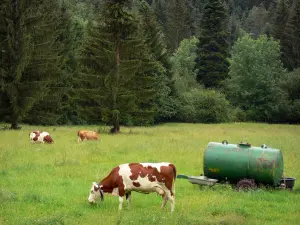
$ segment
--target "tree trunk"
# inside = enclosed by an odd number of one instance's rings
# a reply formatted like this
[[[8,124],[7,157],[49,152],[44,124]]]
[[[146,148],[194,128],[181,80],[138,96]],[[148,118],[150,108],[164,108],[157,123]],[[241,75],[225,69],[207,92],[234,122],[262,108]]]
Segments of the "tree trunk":
[[[18,124],[19,116],[15,115],[12,115],[11,120],[11,125],[10,129],[16,129],[14,130],[18,129],[22,129],[21,128]]]
[[[16,129],[14,130],[18,129],[21,129],[21,127],[19,126],[17,121],[13,121],[12,120],[10,129]]]
[[[120,132],[119,117],[120,112],[117,108],[117,95],[119,83],[120,63],[120,58],[119,43],[117,43],[116,46],[116,71],[114,79],[114,84],[112,88],[113,92],[112,91],[113,101],[112,120],[113,127],[110,131],[115,134]]]
[[[111,132],[112,133],[119,133],[120,131],[119,117],[119,113],[121,113],[117,110],[113,110],[112,120],[113,126],[114,127],[110,130]]]

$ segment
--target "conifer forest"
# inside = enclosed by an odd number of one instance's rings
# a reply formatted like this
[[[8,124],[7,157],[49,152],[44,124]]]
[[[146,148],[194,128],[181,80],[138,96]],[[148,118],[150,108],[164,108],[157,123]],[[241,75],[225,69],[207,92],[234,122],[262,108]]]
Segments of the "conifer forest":
[[[8,123],[11,129],[18,129],[21,123],[37,125],[59,125],[104,124],[112,127],[111,132],[116,133],[120,131],[120,126],[147,126],[167,122],[210,123],[245,122],[284,123],[300,123],[300,0],[93,0],[0,0],[0,122]]]

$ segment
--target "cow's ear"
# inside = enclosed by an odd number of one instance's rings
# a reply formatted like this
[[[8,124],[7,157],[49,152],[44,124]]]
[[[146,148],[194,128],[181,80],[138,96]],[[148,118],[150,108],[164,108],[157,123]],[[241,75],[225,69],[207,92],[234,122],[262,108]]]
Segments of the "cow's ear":
[[[94,191],[98,191],[99,189],[99,187],[98,186],[94,186]]]
[[[93,182],[93,185],[94,191],[98,191],[99,189],[99,185],[95,182]]]

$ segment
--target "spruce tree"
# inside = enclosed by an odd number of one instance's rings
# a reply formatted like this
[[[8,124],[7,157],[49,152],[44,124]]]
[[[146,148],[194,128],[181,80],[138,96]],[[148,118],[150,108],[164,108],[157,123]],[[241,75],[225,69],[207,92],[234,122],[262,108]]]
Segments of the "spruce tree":
[[[167,27],[166,34],[169,41],[169,46],[172,51],[176,50],[179,46],[180,42],[185,38],[189,37],[191,34],[190,29],[192,25],[190,19],[190,15],[188,5],[188,1],[186,0],[169,0],[166,5]]]
[[[142,34],[138,17],[132,11],[130,7],[129,1],[116,1],[104,1],[99,16],[91,26],[91,29],[80,53],[79,58],[82,64],[82,70],[79,81],[81,89],[78,90],[79,96],[78,100],[84,100],[84,113],[94,115],[95,120],[102,121],[112,125],[111,132],[116,133],[120,131],[120,123],[132,122],[145,123],[153,121],[155,111],[151,100],[156,94],[156,90],[154,86],[157,76],[156,72],[161,66],[149,52],[146,45]]]
[[[71,102],[69,90],[72,85],[72,78],[76,68],[75,64],[76,64],[74,56],[74,46],[75,33],[72,32],[72,24],[70,15],[66,5],[63,1],[60,6],[60,10],[57,15],[60,19],[57,25],[57,38],[56,42],[60,45],[59,54],[61,61],[60,75],[58,80],[55,80],[47,85],[49,90],[41,100],[34,104],[24,121],[31,124],[54,125],[58,123],[68,123],[69,121],[68,114],[71,109]]]
[[[300,25],[299,27],[300,21],[300,0],[295,0],[294,3],[291,14],[290,18],[289,18],[285,28],[283,38],[281,42],[282,61],[283,61],[285,67],[289,69],[291,71],[296,68],[300,67]]]
[[[0,95],[3,100],[1,103],[0,118],[6,117],[11,124],[11,128],[15,129],[18,128],[18,124],[24,117],[37,101],[42,100],[49,90],[48,85],[58,78],[60,67],[60,56],[59,58],[60,45],[56,40],[58,36],[56,27],[60,19],[57,15],[59,8],[57,1],[49,0],[40,1],[36,0],[20,0],[18,1],[2,0],[0,4],[0,45],[1,53],[0,74]]]
[[[174,85],[172,81],[173,75],[171,71],[170,53],[167,49],[167,46],[163,30],[156,18],[154,10],[145,2],[141,1],[142,2],[137,4],[139,9],[141,25],[145,38],[145,43],[148,47],[152,55],[157,62],[161,64],[160,70],[155,73],[160,74],[157,78],[155,86],[157,90],[157,94],[154,103],[156,105],[158,112],[156,120],[160,121],[161,120],[172,117],[176,114],[174,99],[173,94]]]
[[[277,39],[281,41],[283,40],[284,32],[285,27],[288,19],[288,7],[285,0],[279,0],[276,6],[275,12],[274,31],[274,37]]]
[[[201,84],[208,88],[215,88],[222,86],[222,82],[228,77],[228,73],[229,61],[228,63],[229,47],[228,40],[230,35],[228,29],[228,16],[222,1],[220,0],[210,0],[206,5],[204,9],[203,16],[201,20],[201,33],[199,37],[199,41],[197,45],[197,49],[196,68],[198,70],[197,77],[197,81]]]
[[[159,24],[163,27],[164,33],[166,30],[167,25],[166,22],[167,20],[165,10],[166,12],[166,0],[154,0],[151,5],[154,11]]]

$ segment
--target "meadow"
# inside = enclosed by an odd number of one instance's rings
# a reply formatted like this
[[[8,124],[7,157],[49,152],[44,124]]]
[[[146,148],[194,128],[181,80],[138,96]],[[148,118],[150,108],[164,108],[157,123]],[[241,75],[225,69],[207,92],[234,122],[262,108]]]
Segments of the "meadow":
[[[32,225],[39,224],[47,225],[52,224],[101,224],[105,225],[116,224],[168,224],[172,225],[199,224],[300,224],[300,126],[296,125],[245,123],[219,124],[193,124],[170,123],[151,127],[121,127],[121,134],[113,135],[108,133],[109,127],[89,126],[70,126],[52,127],[32,126],[22,125],[22,130],[12,130],[0,131],[0,224],[28,224]],[[245,140],[255,146],[266,144],[271,147],[280,149],[283,153],[286,175],[297,178],[293,192],[281,190],[272,190],[261,188],[256,191],[246,192],[237,192],[228,185],[217,185],[214,189],[206,188],[200,188],[183,179],[176,179],[175,212],[171,213],[169,201],[165,209],[160,209],[161,197],[154,193],[147,195],[132,192],[132,205],[129,210],[125,201],[122,212],[118,210],[119,198],[105,195],[105,200],[94,205],[90,205],[87,200],[92,182],[98,182],[108,174],[112,168],[122,163],[131,162],[157,162],[166,161],[173,162],[177,167],[177,173],[189,175],[200,175],[203,171],[203,154],[206,146],[210,141],[220,142],[224,140],[234,144]],[[36,129],[48,131],[56,142],[50,145],[34,144],[29,143],[29,132]],[[101,131],[102,142],[96,141],[77,143],[77,131],[81,128]]]

